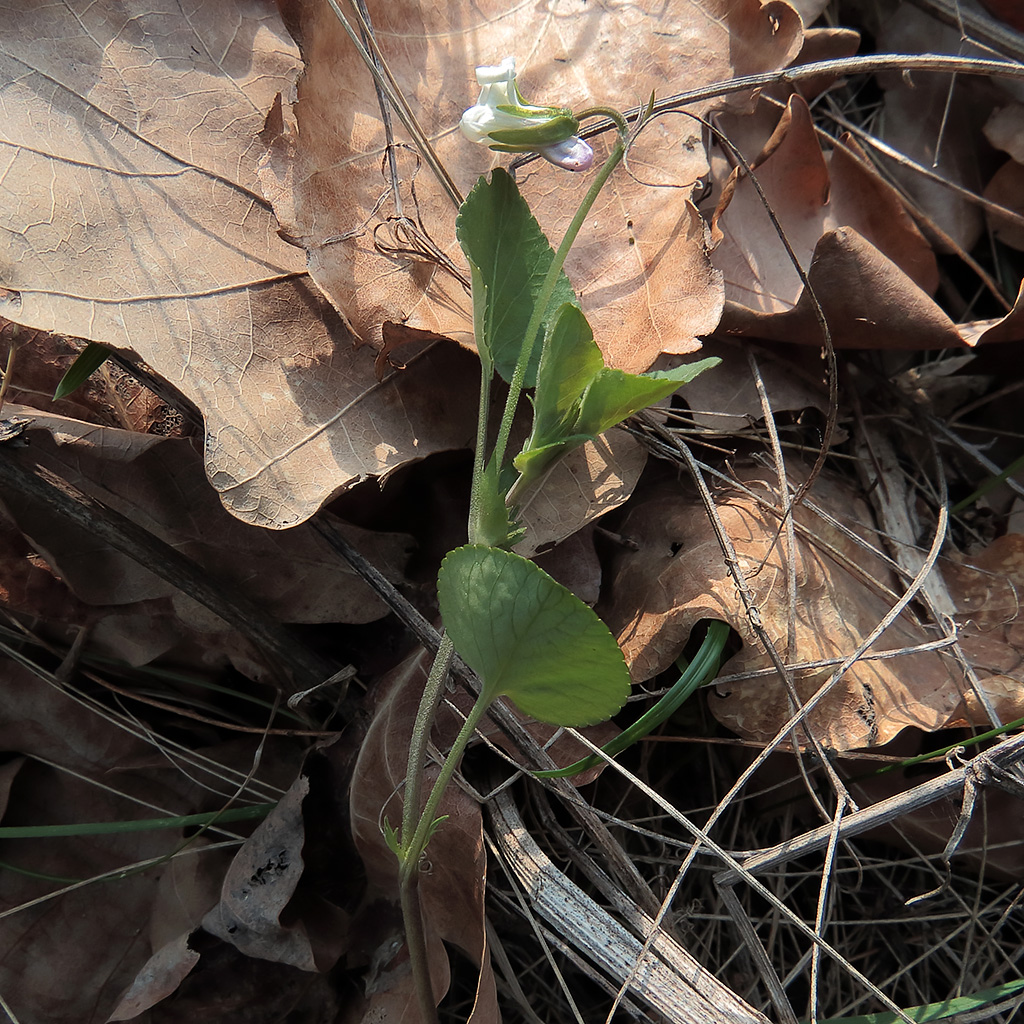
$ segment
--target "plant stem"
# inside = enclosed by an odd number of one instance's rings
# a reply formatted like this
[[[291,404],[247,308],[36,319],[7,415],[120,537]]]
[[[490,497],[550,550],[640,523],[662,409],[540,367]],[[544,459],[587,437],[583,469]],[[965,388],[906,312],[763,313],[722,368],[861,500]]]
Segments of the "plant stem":
[[[403,809],[402,850],[399,872],[401,907],[408,951],[423,1024],[435,1024],[437,1017],[429,971],[429,964],[419,896],[419,870],[420,860],[431,834],[434,817],[443,794],[480,719],[491,702],[482,695],[474,704],[445,761],[410,840],[405,840],[412,825],[407,825],[408,809],[413,806],[409,791],[415,779],[418,804],[418,784],[422,776],[422,769],[408,777],[405,805]],[[419,726],[430,685],[429,681],[416,719]],[[433,700],[427,726],[428,730],[437,701]],[[446,634],[441,644],[450,644]],[[440,647],[434,667],[440,659]],[[431,678],[436,674],[432,667]]]
[[[530,320],[525,331],[523,343],[513,375],[493,456],[499,465],[503,462],[514,415],[523,386],[526,370],[544,317],[567,256],[584,222],[606,181],[625,153],[625,122],[620,115],[616,115],[620,123],[618,136],[611,153],[598,173],[571,222],[554,257],[544,280]],[[599,113],[611,116],[612,112],[603,108],[595,108],[585,113]]]
[[[472,707],[444,762],[425,805],[411,841],[403,844],[405,859],[401,867],[401,876],[404,884],[406,876],[418,871],[419,860],[428,842],[439,803],[448,784],[477,725],[493,699],[484,690]]]
[[[426,748],[434,717],[451,664],[454,652],[454,644],[445,632],[441,638],[421,699],[410,740],[400,839],[404,854],[403,865],[408,862],[408,854],[417,824]],[[418,852],[413,860],[414,865],[420,856]]]
[[[423,1024],[437,1024],[438,1019],[429,970],[429,965],[419,895],[418,870],[406,874],[402,871],[400,889],[401,907],[411,968],[420,1009],[420,1017]]]

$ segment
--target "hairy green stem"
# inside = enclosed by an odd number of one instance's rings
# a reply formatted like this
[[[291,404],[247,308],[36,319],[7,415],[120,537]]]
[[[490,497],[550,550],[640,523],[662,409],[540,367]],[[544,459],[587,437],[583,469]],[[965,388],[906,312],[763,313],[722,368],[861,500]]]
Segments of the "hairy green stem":
[[[400,898],[408,953],[420,1010],[420,1018],[423,1024],[437,1024],[438,1018],[429,971],[429,964],[419,896],[418,871],[401,875]]]
[[[526,329],[520,354],[513,374],[493,456],[499,465],[503,462],[514,415],[522,389],[527,367],[552,295],[568,254],[584,222],[606,181],[625,153],[625,120],[615,111],[619,131],[611,153],[598,173],[571,222],[546,274],[537,301]],[[587,115],[597,113],[611,116],[612,111],[594,107]]]
[[[402,827],[400,837],[404,860],[408,862],[408,853],[418,820],[420,797],[426,749],[432,724],[454,653],[454,644],[445,632],[441,638],[421,699],[410,742],[403,806]],[[417,853],[413,863],[419,858]]]
[[[445,760],[425,805],[411,841],[404,845],[405,859],[400,870],[403,883],[408,874],[418,871],[419,859],[429,840],[439,803],[448,784],[477,725],[492,701],[483,692],[471,709]]]

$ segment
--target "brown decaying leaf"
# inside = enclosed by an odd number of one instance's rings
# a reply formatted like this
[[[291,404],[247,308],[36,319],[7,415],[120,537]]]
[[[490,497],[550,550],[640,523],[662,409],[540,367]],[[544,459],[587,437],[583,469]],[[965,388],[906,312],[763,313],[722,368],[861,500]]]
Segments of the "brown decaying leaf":
[[[1024,618],[1021,613],[1020,595],[1024,592],[1024,534],[1004,534],[979,552],[942,563],[942,573],[957,606],[961,645],[1001,721],[1008,722],[1024,716],[1024,687],[1020,684],[1024,673]],[[966,724],[988,727],[990,721],[973,693],[969,691],[949,726]]]
[[[765,417],[747,357],[747,343],[716,337],[704,342],[701,355],[715,356],[723,360],[714,372],[704,373],[688,384],[680,396],[688,408],[687,417],[706,430],[726,434],[743,430]],[[793,350],[785,353],[784,359],[773,358],[771,353],[757,352],[757,364],[766,390],[771,397],[771,407],[776,413],[814,409],[825,415],[827,411],[827,392],[817,380],[820,376],[820,360],[814,355],[815,366],[810,366],[807,350]],[[671,370],[684,361],[678,356],[663,356],[653,365],[656,370]],[[661,407],[671,408],[671,400],[666,400]],[[806,372],[800,373],[801,363]]]
[[[81,19],[64,5],[16,7],[7,16],[2,44],[4,133],[13,154],[3,182],[9,245],[0,278],[6,291],[0,312],[19,323],[132,349],[197,405],[207,421],[206,467],[211,481],[232,513],[250,522],[278,528],[302,522],[330,496],[359,479],[440,449],[465,446],[472,437],[477,370],[472,359],[441,345],[419,355],[412,370],[377,383],[371,354],[356,353],[340,319],[304,279],[305,254],[278,238],[276,217],[260,195],[255,166],[263,148],[258,137],[276,94],[289,91],[300,66],[297,51],[269,0],[231,0],[185,13],[150,13],[144,4],[94,4]]]
[[[487,3],[430,6],[404,1],[371,7],[375,37],[422,126],[464,193],[497,159],[484,148],[468,146],[455,127],[464,109],[475,100],[474,65],[495,63],[506,54],[519,55],[525,95],[578,108],[597,103],[630,107],[650,95],[691,86],[788,63],[800,47],[800,22],[788,4],[713,0],[677,9],[647,3],[610,11],[576,0],[564,0],[556,9]],[[409,249],[410,233],[465,278],[465,267],[453,239],[453,202],[407,151],[399,151],[402,185],[398,199],[391,193],[382,160],[385,142],[376,93],[347,37],[328,7],[310,0],[287,4],[285,21],[303,44],[304,71],[295,99],[278,116],[260,177],[286,232],[307,246],[312,276],[363,338],[379,344],[392,322],[470,342],[471,323],[465,289],[455,274],[406,253],[379,251],[374,244]],[[651,164],[675,189],[648,188],[621,174],[597,203],[567,268],[609,361],[627,370],[644,370],[661,350],[694,350],[694,336],[711,330],[720,312],[720,285],[704,258],[704,231],[687,196],[704,172],[697,125],[664,118],[651,127],[634,159],[639,179]],[[546,166],[532,168],[521,183],[549,236],[559,238],[590,181]],[[672,144],[653,148],[655,135]]]
[[[465,332],[463,286],[428,263],[373,250],[373,229],[399,212],[376,204],[383,191],[380,118],[372,85],[325,4],[287,7],[290,25],[307,47],[297,108],[287,101],[304,65],[270,0],[232,0],[181,14],[152,13],[142,4],[95,3],[81,19],[62,5],[18,7],[9,14],[3,38],[5,133],[13,154],[3,182],[11,245],[3,269],[3,315],[26,325],[133,349],[200,408],[207,424],[206,471],[228,509],[248,522],[279,528],[299,523],[352,482],[438,450],[467,445],[473,433],[474,364],[436,343],[409,359],[409,369],[377,383],[371,355],[354,352],[342,321],[308,288],[306,253],[277,235],[278,220],[261,196],[256,164],[269,144],[262,182],[287,233],[307,245],[309,270],[361,334],[376,337],[383,323]],[[683,62],[689,84],[783,65],[799,47],[800,21],[782,2],[706,0],[701,9],[608,11],[569,0],[557,17],[535,8],[487,12],[391,3],[373,11],[382,47],[390,54],[419,116],[467,186],[491,157],[453,138],[460,111],[473,99],[472,66],[531,45],[527,86],[567,101],[635,102],[657,87],[670,92]],[[719,318],[721,288],[703,253],[703,231],[684,189],[646,189],[624,176],[591,215],[601,240],[584,242],[571,267],[613,362],[642,370],[662,348],[688,350]],[[400,137],[406,210],[444,250],[452,250],[452,210],[423,171],[413,200],[412,156]],[[546,169],[528,175],[547,227],[557,231],[583,182]],[[685,169],[672,183],[690,185],[695,161],[684,154]],[[607,67],[604,52],[632,55]]]
[[[220,901],[203,919],[203,928],[249,957],[284,963],[312,972],[329,970],[346,949],[349,941],[346,914],[317,897],[308,896],[300,910],[294,898],[304,869],[303,848],[306,840],[302,806],[310,787],[308,778],[300,776],[266,819],[261,822],[236,855],[225,876]],[[309,907],[310,899],[315,901],[316,908]]]
[[[983,191],[986,198],[1013,211],[1020,216],[1024,215],[1024,203],[1021,199],[1024,181],[1024,104],[1017,103],[996,109],[985,124],[984,133],[989,142],[1010,155],[1011,159],[1007,160],[993,175]],[[988,226],[998,239],[1007,245],[1019,250],[1024,249],[1024,225],[986,209],[985,215]]]
[[[672,664],[698,620],[707,618],[727,620],[743,640],[744,648],[723,667],[723,675],[771,668],[752,631],[713,531],[699,502],[675,490],[637,504],[619,530],[640,545],[640,551],[618,553],[611,574],[611,597],[601,610],[623,647],[635,681],[648,679]],[[718,510],[769,635],[787,663],[847,657],[895,603],[894,582],[882,560],[802,507],[795,518],[804,529],[797,534],[794,628],[790,634],[785,537],[773,546],[781,520],[742,491],[726,489],[717,496]],[[856,663],[808,716],[808,724],[820,741],[837,750],[883,744],[908,725],[932,731],[947,724],[961,702],[959,669],[942,653],[920,653]],[[746,738],[769,740],[793,713],[780,680],[771,676],[715,688],[708,702],[713,713],[724,724]],[[813,501],[874,544],[878,540],[861,524],[871,522],[868,509],[849,486],[822,476],[810,494]],[[910,647],[932,637],[906,615],[882,634],[873,651]],[[812,696],[835,670],[831,668],[793,672],[800,699]],[[776,498],[766,475],[749,467],[737,468],[742,483],[773,506]]]
[[[646,448],[623,430],[613,429],[574,450],[557,462],[538,486],[525,494],[520,511],[520,519],[528,533],[514,549],[525,558],[549,550],[588,523],[611,511],[630,497],[647,460]]]
[[[1019,296],[1014,309],[1001,320],[956,325],[929,296],[938,282],[936,263],[930,247],[903,208],[896,192],[868,167],[853,139],[844,135],[827,159],[822,153],[804,100],[794,95],[778,125],[770,152],[757,167],[756,176],[823,308],[836,347],[925,349],[1024,339],[1024,314]],[[741,180],[720,224],[726,238],[712,256],[726,278],[726,307],[720,331],[820,346],[823,339],[814,306],[749,180]],[[756,120],[728,122],[729,133],[756,139]]]
[[[339,561],[309,526],[278,535],[246,525],[226,513],[208,487],[196,447],[187,439],[164,439],[42,414],[26,407],[11,407],[8,412],[30,416],[33,421],[27,432],[35,459],[78,487],[120,511],[203,566],[214,576],[260,602],[271,613],[286,622],[369,622],[386,614],[386,609],[351,569]],[[137,602],[170,597],[186,627],[201,629],[223,628],[185,599],[172,586],[129,557],[100,544],[62,518],[16,494],[6,494],[6,506],[16,522],[80,599],[92,605],[133,605]],[[413,541],[402,534],[375,533],[338,523],[339,528],[392,580],[398,580]]]
[[[186,932],[162,946],[144,965],[107,1019],[113,1021],[132,1020],[174,992],[200,959],[200,954],[189,945],[190,935]]]

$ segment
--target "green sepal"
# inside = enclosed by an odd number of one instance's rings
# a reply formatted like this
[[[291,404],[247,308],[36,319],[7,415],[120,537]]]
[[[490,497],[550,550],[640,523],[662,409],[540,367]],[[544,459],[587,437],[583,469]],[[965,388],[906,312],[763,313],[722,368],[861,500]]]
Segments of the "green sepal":
[[[488,138],[494,142],[508,146],[521,147],[522,151],[532,151],[544,146],[555,144],[566,140],[577,134],[579,127],[579,121],[570,115],[562,115],[548,119],[539,124],[515,128],[496,129],[488,132]],[[498,110],[510,113],[514,113],[520,108],[499,106]]]

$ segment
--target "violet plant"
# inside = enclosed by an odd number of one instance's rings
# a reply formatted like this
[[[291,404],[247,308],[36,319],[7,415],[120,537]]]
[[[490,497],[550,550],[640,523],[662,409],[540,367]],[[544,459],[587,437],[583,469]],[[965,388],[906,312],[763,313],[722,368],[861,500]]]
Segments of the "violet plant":
[[[481,363],[479,411],[468,527],[469,543],[447,554],[438,575],[438,598],[445,630],[419,706],[410,747],[401,827],[397,830],[384,820],[385,838],[398,859],[403,916],[423,1020],[436,1020],[436,1005],[431,992],[417,890],[419,864],[431,836],[444,820],[436,816],[440,800],[480,719],[496,698],[509,697],[528,715],[553,725],[581,727],[607,720],[621,710],[630,690],[629,673],[615,638],[594,611],[535,564],[510,550],[525,533],[516,516],[519,502],[561,456],[663,398],[720,361],[712,357],[668,371],[636,375],[608,367],[562,265],[600,191],[624,156],[628,142],[627,120],[615,110],[596,106],[576,114],[566,108],[528,104],[518,89],[514,61],[508,57],[498,66],[477,68],[480,97],[460,123],[467,138],[501,152],[536,152],[566,170],[581,172],[593,166],[593,149],[578,135],[582,119],[608,117],[616,126],[615,141],[556,251],[552,247],[509,173],[499,168],[480,178],[461,206],[456,222],[457,236],[470,267],[475,340]],[[422,808],[421,792],[427,740],[455,650],[481,679],[481,690]],[[524,389],[532,389],[533,426],[520,451],[508,454],[511,426]],[[495,373],[508,382],[508,395],[493,447],[488,451],[490,391]]]

